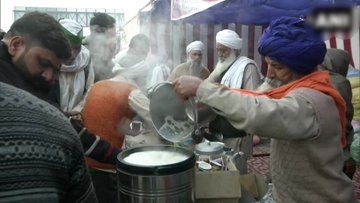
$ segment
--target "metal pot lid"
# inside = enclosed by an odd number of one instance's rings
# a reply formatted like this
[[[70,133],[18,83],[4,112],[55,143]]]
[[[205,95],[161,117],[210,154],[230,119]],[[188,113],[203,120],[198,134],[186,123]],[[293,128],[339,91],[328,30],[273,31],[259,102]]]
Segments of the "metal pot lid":
[[[196,152],[200,154],[209,154],[209,153],[213,154],[222,153],[223,151],[223,144],[218,142],[203,142],[196,145]]]
[[[192,135],[195,131],[197,127],[197,113],[194,99],[192,98],[184,100],[178,95],[174,92],[172,84],[169,82],[164,82],[157,85],[149,95],[150,103],[149,107],[150,113],[151,118],[156,131],[160,136],[169,141],[175,143],[184,141]]]

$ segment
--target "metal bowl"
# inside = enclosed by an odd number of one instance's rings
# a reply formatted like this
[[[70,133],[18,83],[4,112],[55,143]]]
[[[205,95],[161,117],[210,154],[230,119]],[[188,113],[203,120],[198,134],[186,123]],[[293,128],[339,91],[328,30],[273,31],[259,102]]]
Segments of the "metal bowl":
[[[172,84],[169,82],[162,82],[155,87],[152,92],[149,96],[150,100],[150,115],[152,119],[153,124],[158,134],[165,139],[171,142],[176,143],[184,141],[188,138],[194,133],[197,128],[197,113],[196,109],[195,100],[191,98],[185,101],[174,92]]]

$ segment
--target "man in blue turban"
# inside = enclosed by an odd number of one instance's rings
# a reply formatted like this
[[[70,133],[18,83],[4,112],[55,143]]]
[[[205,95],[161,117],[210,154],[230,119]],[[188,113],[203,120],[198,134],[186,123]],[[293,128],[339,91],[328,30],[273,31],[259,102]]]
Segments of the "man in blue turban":
[[[198,101],[211,106],[216,113],[226,118],[235,128],[244,130],[248,133],[271,138],[271,146],[270,167],[273,186],[273,197],[277,203],[308,202],[326,203],[331,202],[353,203],[357,202],[355,197],[352,181],[342,172],[343,162],[343,148],[346,144],[345,132],[346,130],[345,103],[338,91],[331,85],[328,72],[317,70],[318,65],[323,62],[326,51],[326,47],[320,36],[303,20],[291,17],[283,17],[271,22],[259,41],[259,51],[265,58],[268,64],[268,77],[272,78],[281,82],[281,86],[261,93],[243,90],[228,88],[189,76],[183,76],[173,82],[174,89],[183,98],[195,97]]]
[[[303,20],[295,18],[281,18],[272,22],[270,26],[264,32],[259,41],[259,45],[258,52],[261,54],[288,66],[293,71],[299,74],[307,74],[313,71],[317,65],[322,63],[326,52],[326,45],[322,40],[320,34],[315,32],[310,25]]]

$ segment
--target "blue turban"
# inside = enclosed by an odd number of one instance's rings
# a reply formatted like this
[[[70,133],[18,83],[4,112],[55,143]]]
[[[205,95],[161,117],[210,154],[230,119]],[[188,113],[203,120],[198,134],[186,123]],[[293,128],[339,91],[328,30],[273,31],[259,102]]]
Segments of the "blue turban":
[[[301,19],[293,17],[282,17],[271,22],[268,28],[264,32],[261,37],[258,44],[258,50],[261,55],[270,57],[272,59],[280,63],[288,66],[288,68],[298,73],[307,74],[313,71],[317,66],[323,62],[326,51],[326,46],[319,33],[315,32],[310,25]]]

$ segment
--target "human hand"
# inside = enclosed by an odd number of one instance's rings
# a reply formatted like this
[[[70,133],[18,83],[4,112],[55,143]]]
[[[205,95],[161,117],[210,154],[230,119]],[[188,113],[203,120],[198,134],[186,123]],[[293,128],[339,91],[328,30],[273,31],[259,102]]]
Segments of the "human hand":
[[[174,91],[182,98],[185,100],[189,98],[190,97],[196,96],[196,93],[198,88],[202,81],[200,78],[192,76],[181,76],[178,78],[172,83],[174,87]]]
[[[74,120],[78,122],[79,124],[83,125],[83,120],[81,112],[73,111],[69,111],[71,112],[65,112],[65,115],[72,120]]]

